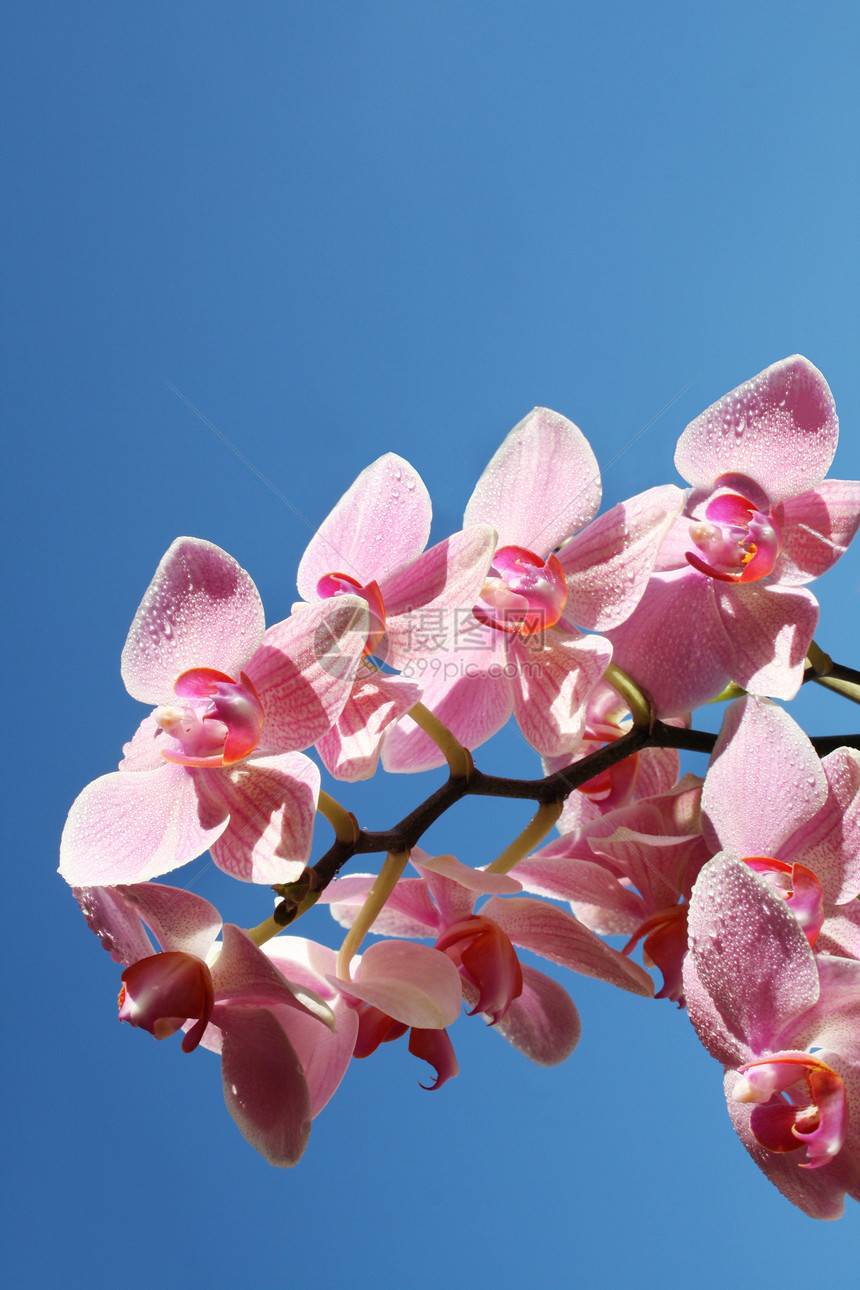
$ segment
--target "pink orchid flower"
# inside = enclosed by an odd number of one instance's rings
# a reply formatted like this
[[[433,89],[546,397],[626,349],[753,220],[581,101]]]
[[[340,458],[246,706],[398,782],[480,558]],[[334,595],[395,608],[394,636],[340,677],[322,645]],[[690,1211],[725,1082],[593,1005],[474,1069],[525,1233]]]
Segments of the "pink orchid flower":
[[[818,616],[817,600],[803,585],[822,575],[841,557],[860,524],[860,483],[825,479],[837,447],[838,423],[831,391],[820,372],[804,357],[796,355],[776,363],[722,398],[687,426],[678,442],[674,464],[692,486],[684,518],[675,525],[660,553],[657,569],[636,611],[611,633],[615,661],[649,693],[661,716],[678,715],[716,696],[731,680],[754,693],[789,699],[797,692]]]
[[[647,748],[629,756],[606,771],[586,782],[568,796],[556,826],[561,834],[567,833],[633,801],[670,791],[679,779],[680,756],[677,750],[666,748]],[[552,774],[575,764],[584,757],[613,742],[629,731],[633,722],[625,703],[608,683],[600,680],[589,698],[586,709],[586,723],[582,739],[575,753],[564,757],[543,759],[545,774]]]
[[[400,880],[374,924],[374,934],[433,938],[436,951],[449,958],[459,972],[461,990],[473,1013],[481,1012],[508,1040],[533,1061],[550,1066],[567,1059],[578,1041],[581,1028],[575,1006],[560,986],[544,974],[520,962],[514,947],[530,950],[554,963],[646,996],[654,994],[651,980],[640,967],[614,950],[565,911],[540,901],[516,896],[523,888],[514,877],[472,869],[450,856],[430,857],[416,848],[411,860],[421,877]],[[351,875],[334,880],[321,897],[341,925],[350,927],[374,880],[373,875]],[[485,895],[490,899],[476,912],[476,902]]]
[[[497,731],[513,712],[526,739],[544,756],[563,756],[573,751],[584,732],[586,702],[612,656],[605,639],[580,634],[579,627],[598,632],[618,624],[633,610],[648,581],[662,539],[683,505],[683,493],[673,486],[655,489],[616,507],[591,524],[601,499],[600,469],[585,436],[571,421],[545,408],[537,408],[510,432],[480,477],[464,514],[465,526],[491,525],[499,540],[479,596],[464,604],[473,611],[441,666],[416,674],[424,686],[424,702],[467,748],[475,748]],[[439,750],[407,717],[389,732],[383,748],[383,763],[388,770],[417,771],[442,764]]]
[[[687,909],[693,882],[712,852],[702,836],[700,810],[701,780],[689,774],[670,791],[637,800],[580,824],[518,863],[515,872],[526,890],[548,898],[568,900],[574,913],[588,928],[603,935],[625,935],[628,939],[623,952],[627,955],[643,940],[645,963],[660,968],[664,982],[656,997],[683,1003],[682,966],[687,947]]]
[[[369,1056],[383,1043],[395,1040],[409,1031],[408,1051],[431,1065],[435,1071],[433,1083],[421,1086],[433,1091],[458,1074],[459,1069],[447,1029],[458,1017],[461,1004],[460,976],[451,958],[433,948],[398,939],[373,944],[354,961],[355,968],[349,982],[333,975],[328,980],[355,1010],[357,1029],[354,1056],[359,1059]]]
[[[217,866],[239,879],[267,884],[292,881],[300,875],[309,856],[319,782],[319,769],[300,752],[328,732],[349,696],[369,624],[366,602],[355,596],[305,609],[266,631],[261,597],[249,576],[224,550],[200,539],[178,538],[166,553],[135,616],[122,654],[122,675],[131,696],[156,708],[125,747],[120,769],[89,784],[72,806],[62,838],[60,872],[71,885],[107,885],[144,880],[168,872],[209,849]]]
[[[226,1106],[243,1135],[269,1163],[283,1167],[295,1165],[306,1147],[312,1120],[337,1087],[350,1059],[356,1026],[350,1010],[337,999],[319,968],[328,966],[323,947],[316,947],[317,969],[312,968],[313,953],[280,950],[280,961],[291,974],[291,979],[237,927],[222,922],[210,903],[189,892],[156,883],[75,890],[84,917],[116,961],[125,964],[118,1017],[163,1039],[185,1027],[182,1049],[189,1053],[200,1044],[220,1053]],[[148,925],[163,949],[156,952],[143,926]]]
[[[737,858],[721,851],[702,869],[691,897],[689,919],[689,952],[684,965],[684,984],[689,1015],[704,1046],[724,1066],[728,1107],[736,1131],[757,1164],[787,1198],[813,1217],[833,1219],[841,1216],[845,1194],[860,1198],[860,960],[814,953],[799,923],[770,883]]]
[[[365,599],[371,620],[363,651],[400,670],[421,660],[411,679],[385,674],[363,662],[350,694],[334,727],[316,745],[330,773],[341,779],[363,779],[375,773],[383,734],[421,698],[421,686],[415,683],[441,652],[449,649],[459,622],[477,598],[486,576],[496,536],[488,525],[476,525],[425,550],[430,532],[432,508],[428,491],[411,464],[394,453],[387,453],[362,472],[320,526],[301,559],[297,576],[298,590],[307,603],[353,594]]]
[[[712,756],[702,795],[703,829],[713,851],[726,850],[740,857],[783,895],[816,950],[860,958],[860,803],[860,753],[844,746],[819,759],[807,735],[785,711],[770,701],[749,696],[736,701],[727,710]]]

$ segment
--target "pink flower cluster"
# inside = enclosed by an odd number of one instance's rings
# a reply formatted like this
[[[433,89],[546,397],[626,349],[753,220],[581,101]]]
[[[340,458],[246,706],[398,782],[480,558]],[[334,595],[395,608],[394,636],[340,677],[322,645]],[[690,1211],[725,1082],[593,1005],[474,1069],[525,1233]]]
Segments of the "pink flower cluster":
[[[827,479],[839,429],[825,378],[799,355],[775,364],[706,410],[679,437],[674,463],[690,487],[655,487],[602,513],[599,466],[583,433],[562,415],[539,407],[516,425],[489,462],[466,505],[462,529],[430,548],[431,498],[412,465],[390,452],[366,468],[320,526],[297,567],[300,604],[269,629],[253,580],[225,551],[202,539],[178,538],[162,559],[133,621],[121,660],[126,689],[149,708],[116,770],[88,785],[71,808],[62,840],[60,871],[122,973],[119,1018],[162,1039],[183,1030],[182,1049],[219,1052],[227,1107],[246,1139],[273,1165],[293,1166],[350,1063],[401,1037],[435,1072],[429,1087],[438,1088],[459,1071],[450,1029],[465,1005],[535,1063],[557,1064],[574,1052],[581,1020],[566,989],[522,954],[685,1008],[700,1040],[723,1067],[730,1118],[751,1156],[791,1201],[818,1218],[838,1217],[846,1194],[860,1196],[860,752],[843,746],[822,756],[777,700],[791,700],[805,678],[819,606],[805,586],[836,563],[860,525],[860,484]],[[545,768],[536,820],[492,864],[428,855],[415,844],[433,811],[374,874],[337,871],[372,840],[321,786],[323,770],[336,781],[449,766],[457,793],[536,797],[529,783],[480,777],[471,754],[513,717]],[[247,931],[229,923],[202,897],[152,881],[209,851],[217,867],[241,881],[275,886],[282,912]],[[693,748],[690,711],[733,685],[705,776],[682,774],[677,748]],[[348,931],[340,953],[282,929],[318,899]],[[336,827],[338,860],[310,867],[318,811]],[[357,953],[369,929],[378,939]]]

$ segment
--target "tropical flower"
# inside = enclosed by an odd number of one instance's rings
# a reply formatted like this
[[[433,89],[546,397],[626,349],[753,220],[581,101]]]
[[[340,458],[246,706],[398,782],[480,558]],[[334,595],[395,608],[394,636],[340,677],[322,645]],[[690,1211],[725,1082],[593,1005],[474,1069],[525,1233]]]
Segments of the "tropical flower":
[[[119,770],[90,783],[72,806],[62,838],[60,873],[75,886],[137,882],[166,873],[210,849],[216,865],[238,878],[259,883],[290,882],[300,875],[309,855],[319,781],[318,768],[297,750],[310,746],[331,728],[349,694],[367,635],[369,615],[364,600],[354,596],[305,609],[266,631],[261,599],[249,575],[224,550],[200,539],[178,538],[166,553],[135,616],[122,655],[122,675],[130,695],[154,707],[126,748]]]
[[[784,896],[815,950],[860,957],[860,807],[860,753],[844,746],[819,759],[808,737],[786,711],[768,700],[750,696],[738,700],[727,709],[702,793],[703,829],[713,851],[724,850],[742,858]]]
[[[612,655],[606,640],[578,630],[603,631],[618,624],[632,611],[645,588],[662,539],[683,504],[683,493],[673,486],[654,489],[616,507],[590,525],[601,500],[600,468],[584,435],[571,421],[547,408],[536,408],[511,431],[483,472],[465,509],[464,525],[491,525],[499,537],[487,577],[441,667],[410,672],[424,684],[424,702],[467,748],[475,748],[497,731],[513,712],[526,739],[545,757],[571,754],[584,732],[586,703]],[[417,771],[441,764],[441,753],[407,717],[389,732],[383,748],[383,763],[388,770]]]
[[[151,883],[115,887],[77,889],[75,893],[87,921],[116,961],[125,964],[119,1001],[119,1018],[164,1039],[186,1026],[182,1049],[190,1053],[201,1043],[220,1052],[226,1106],[243,1135],[271,1164],[288,1167],[296,1163],[306,1147],[313,1117],[338,1085],[351,1055],[355,1026],[349,1009],[332,1007],[320,997],[319,987],[334,997],[323,976],[296,962],[298,982],[289,980],[240,928],[222,923],[215,907],[191,892]],[[143,926],[149,927],[163,948],[157,953]]]
[[[363,651],[398,669],[413,667],[411,679],[384,674],[365,661],[359,669],[351,692],[334,726],[316,745],[330,773],[342,779],[361,779],[374,773],[384,732],[419,700],[424,672],[432,668],[440,653],[451,649],[453,637],[484,584],[496,537],[489,525],[475,525],[425,550],[430,531],[432,509],[428,491],[409,461],[389,452],[364,469],[316,531],[300,562],[297,578],[299,592],[307,603],[354,594],[366,600],[371,621]]]
[[[737,858],[721,851],[702,869],[692,894],[689,916],[690,949],[684,965],[684,985],[689,1015],[704,1046],[724,1066],[728,1107],[736,1131],[757,1164],[788,1199],[815,1218],[839,1218],[845,1194],[860,1197],[860,960],[814,953],[798,921],[771,884]]]
[[[547,975],[521,963],[514,947],[530,950],[553,962],[646,996],[654,993],[650,979],[640,967],[610,947],[565,911],[542,901],[521,897],[522,884],[511,876],[471,869],[452,856],[431,857],[416,848],[410,858],[420,877],[399,880],[372,928],[376,934],[433,938],[435,953],[447,957],[459,971],[462,993],[473,1014],[479,1012],[524,1055],[543,1065],[557,1064],[570,1055],[579,1039],[580,1025],[576,1008],[565,991]],[[375,876],[355,874],[334,880],[321,896],[340,925],[351,926],[373,883]],[[490,897],[478,911],[474,906],[482,896]]]
[[[610,633],[614,661],[648,692],[661,716],[678,715],[714,697],[731,680],[751,692],[789,700],[797,692],[818,616],[818,602],[803,586],[829,569],[843,554],[860,524],[860,483],[825,479],[837,447],[838,423],[832,394],[822,374],[806,359],[796,354],[773,365],[716,402],[685,428],[678,442],[674,464],[692,486],[685,513],[665,540],[654,575],[634,614]]]

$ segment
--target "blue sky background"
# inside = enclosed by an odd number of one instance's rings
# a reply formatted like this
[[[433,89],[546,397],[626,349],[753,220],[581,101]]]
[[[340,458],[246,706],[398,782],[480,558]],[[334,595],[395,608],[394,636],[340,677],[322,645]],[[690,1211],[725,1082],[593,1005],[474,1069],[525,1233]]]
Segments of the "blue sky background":
[[[222,544],[252,573],[273,622],[287,614],[309,528],[167,385],[175,386],[311,523],[318,522],[363,466],[388,449],[408,457],[431,489],[437,539],[456,528],[475,479],[505,433],[537,402],[561,410],[586,432],[603,467],[606,503],[676,477],[671,458],[680,429],[711,401],[782,356],[804,352],[831,382],[843,428],[833,475],[858,478],[857,11],[848,4],[761,3],[395,2],[48,4],[10,4],[5,43],[5,424],[7,428],[7,813],[3,1136],[10,1166],[7,1267],[16,1286],[230,1286],[274,1278],[315,1286],[599,1285],[731,1282],[794,1287],[856,1267],[857,1206],[838,1224],[816,1224],[785,1203],[739,1147],[725,1111],[719,1072],[677,1010],[568,977],[585,1025],[579,1051],[559,1070],[536,1070],[477,1020],[461,1019],[453,1033],[462,1075],[433,1096],[417,1088],[424,1070],[397,1044],[352,1067],[295,1171],[273,1171],[246,1146],[224,1110],[217,1060],[116,1024],[117,971],[89,932],[54,868],[65,811],[85,782],[113,768],[143,711],[122,690],[118,657],[135,609],[164,550],[182,532]],[[522,806],[464,802],[429,834],[427,848],[485,864],[526,822]],[[821,646],[857,666],[857,554],[815,588],[822,605]],[[370,828],[388,827],[437,785],[440,776],[382,778],[340,795]],[[171,876],[213,900],[229,920],[254,924],[269,912],[268,893],[230,883],[203,859]],[[793,708],[815,733],[856,729],[856,709],[820,691]],[[538,773],[518,734],[508,730],[477,755],[486,770]],[[338,943],[326,913],[313,911],[306,933]]]

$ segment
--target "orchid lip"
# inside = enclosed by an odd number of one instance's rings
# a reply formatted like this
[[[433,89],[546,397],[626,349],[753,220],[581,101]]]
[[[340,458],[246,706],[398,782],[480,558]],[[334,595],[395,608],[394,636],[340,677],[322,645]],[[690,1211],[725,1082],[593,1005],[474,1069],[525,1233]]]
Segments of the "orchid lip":
[[[779,518],[772,511],[766,515],[740,493],[718,491],[703,508],[704,513],[689,521],[689,536],[694,548],[685,553],[687,562],[700,572],[716,580],[734,583],[746,583],[762,579],[772,572],[783,549],[783,540]]]
[[[780,1153],[786,1153],[806,1147],[806,1160],[799,1163],[801,1168],[817,1168],[825,1165],[839,1153],[844,1141],[848,1118],[844,1081],[835,1071],[814,1054],[802,1051],[783,1051],[748,1063],[739,1068],[740,1079],[735,1085],[732,1096],[736,1102],[754,1103],[749,1126],[757,1141],[766,1149]],[[802,1079],[806,1083],[807,1100],[802,1100],[797,1088]],[[782,1096],[788,1090],[789,1098]]]
[[[183,1051],[190,1052],[199,1044],[214,1009],[214,987],[210,971],[202,960],[191,954],[178,951],[166,951],[139,960],[124,970],[119,998],[119,1019],[147,1030],[158,1040],[167,1038],[193,1018],[197,1023],[185,1036],[182,1043]]]
[[[370,627],[363,653],[365,658],[375,653],[385,636],[386,614],[383,596],[378,584],[374,579],[364,585],[349,575],[334,571],[322,576],[317,583],[316,590],[319,596],[326,599],[348,594],[361,596],[367,603],[370,611]]]
[[[497,630],[526,636],[545,631],[557,623],[567,602],[568,592],[563,570],[554,552],[545,561],[524,547],[508,546],[497,549],[481,594],[481,599],[472,611],[480,622]]]
[[[509,937],[493,920],[480,915],[474,915],[449,926],[436,942],[436,949],[447,954],[465,977],[478,991],[478,1000],[470,1015],[487,1012],[493,1025],[503,1018],[514,999],[523,992],[523,979],[521,965]]]
[[[178,697],[191,701],[181,706],[162,706],[155,709],[154,716],[162,731],[177,741],[179,747],[161,748],[161,755],[167,761],[190,767],[217,767],[233,765],[248,756],[259,745],[264,719],[264,710],[255,686],[247,674],[241,671],[238,683],[222,672],[207,668],[195,668],[182,673],[175,683],[174,690]]]

